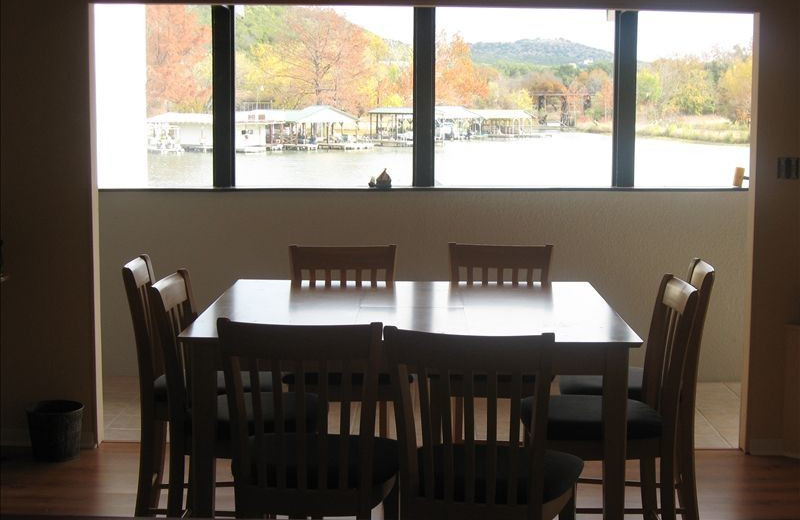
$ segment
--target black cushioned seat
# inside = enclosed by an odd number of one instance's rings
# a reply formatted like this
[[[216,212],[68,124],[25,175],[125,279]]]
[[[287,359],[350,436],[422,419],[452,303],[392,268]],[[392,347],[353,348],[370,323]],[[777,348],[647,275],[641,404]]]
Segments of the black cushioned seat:
[[[156,401],[163,402],[167,402],[167,390],[166,375],[163,374],[154,380],[154,394]],[[272,390],[272,380],[271,373],[267,372],[259,372],[259,379],[261,391],[268,392]],[[225,385],[224,374],[221,370],[216,372],[216,379],[217,395],[225,394]],[[245,391],[250,391],[251,387],[249,373],[242,372],[242,383]]]
[[[327,463],[327,489],[336,489],[339,485],[339,462],[340,454],[339,443],[342,439],[348,443],[347,452],[348,476],[347,488],[357,488],[359,484],[359,466],[361,462],[359,448],[360,437],[356,435],[343,437],[338,435],[328,435],[326,451]],[[277,466],[275,456],[281,452],[286,456],[287,474],[287,488],[297,488],[297,437],[293,435],[284,435],[284,445],[278,446],[278,435],[268,433],[265,437],[268,457],[267,472],[267,481],[270,486],[277,486],[276,474]],[[372,481],[374,485],[385,483],[395,476],[398,470],[398,449],[396,440],[376,437],[373,441],[372,472]],[[306,462],[307,488],[312,489],[318,488],[318,436],[312,435],[306,438]],[[257,460],[253,459],[251,470],[253,477],[257,475]],[[250,452],[255,454],[255,446],[251,446]]]
[[[337,372],[332,372],[328,374],[329,386],[341,386],[342,382],[342,374]],[[318,382],[318,373],[314,372],[308,372],[305,376],[306,385],[312,386],[316,386]],[[363,382],[364,373],[351,373],[351,385],[356,386],[361,386]],[[378,374],[378,386],[390,386],[391,382],[390,375],[385,373]],[[295,374],[290,373],[283,375],[283,382],[288,385],[294,384],[295,378]],[[409,382],[413,382],[414,378],[409,375]]]
[[[563,441],[596,441],[603,439],[602,404],[602,397],[587,395],[559,395],[550,397],[548,423],[548,439]],[[661,435],[662,427],[661,417],[656,410],[639,401],[627,399],[627,439],[643,439],[656,438]],[[529,398],[522,399],[521,417],[524,424],[530,428],[533,400]]]
[[[217,427],[216,434],[218,440],[228,442],[231,438],[230,411],[226,395],[219,395],[217,399]],[[290,432],[295,431],[297,402],[295,394],[291,393],[284,393],[283,398],[284,413],[286,414],[285,429]],[[274,433],[274,425],[273,421],[274,415],[273,397],[271,393],[261,392],[261,403],[265,424],[265,431]],[[306,418],[307,430],[316,431],[317,409],[318,397],[314,394],[305,394],[306,410]],[[245,407],[249,425],[249,433],[254,434],[252,403],[249,396],[245,396]],[[187,423],[185,429],[187,436],[191,435],[192,427],[192,409],[187,412]]]
[[[583,461],[579,458],[569,454],[546,449],[544,457],[544,474],[543,501],[547,502],[560,496],[573,487],[583,468]],[[497,446],[497,473],[495,503],[502,504],[507,503],[510,450],[507,446]],[[475,444],[475,502],[486,503],[486,468],[487,448],[485,444]],[[455,481],[453,498],[457,501],[464,501],[466,462],[465,446],[461,444],[453,444],[453,452]],[[517,503],[527,503],[529,468],[529,454],[527,449],[522,448],[517,453],[516,471],[518,475],[517,492]],[[444,459],[444,445],[436,445],[433,450],[434,464],[435,494],[438,499],[442,499],[444,495],[443,469]],[[418,452],[418,466],[420,474],[420,494],[424,495],[424,472],[422,462],[422,448]]]
[[[598,375],[585,375],[581,376],[559,376],[559,388],[561,394],[579,395],[602,395],[602,376]],[[630,367],[628,371],[628,398],[640,401],[642,400],[642,387],[643,369],[638,367]]]

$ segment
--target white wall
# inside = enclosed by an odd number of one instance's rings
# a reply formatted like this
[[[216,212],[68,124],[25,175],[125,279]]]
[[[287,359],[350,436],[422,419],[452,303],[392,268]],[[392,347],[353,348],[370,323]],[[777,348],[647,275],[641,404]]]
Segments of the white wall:
[[[739,380],[742,365],[745,297],[747,192],[477,191],[397,191],[393,192],[343,191],[242,191],[230,192],[104,191],[100,193],[102,335],[104,371],[107,375],[136,375],[136,360],[132,329],[121,279],[121,265],[141,252],[150,253],[158,278],[183,266],[191,270],[197,305],[204,308],[237,278],[289,278],[287,244],[397,244],[397,279],[416,280],[448,279],[447,241],[524,244],[551,243],[555,246],[551,275],[554,280],[589,280],[640,336],[645,339],[660,276],[668,271],[684,277],[690,258],[699,255],[717,268],[717,278],[709,309],[700,365],[701,381]],[[633,363],[641,365],[641,352],[632,356]]]

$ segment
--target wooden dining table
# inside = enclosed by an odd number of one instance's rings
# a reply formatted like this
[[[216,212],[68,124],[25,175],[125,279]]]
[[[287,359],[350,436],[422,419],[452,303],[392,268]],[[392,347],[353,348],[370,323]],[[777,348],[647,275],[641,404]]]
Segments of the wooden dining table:
[[[398,281],[390,287],[322,286],[292,286],[290,280],[266,280],[240,279],[229,288],[180,334],[180,339],[188,346],[191,357],[192,439],[192,516],[211,517],[214,513],[216,385],[215,371],[220,367],[216,322],[221,317],[244,322],[300,325],[361,324],[376,322],[412,330],[441,333],[479,335],[528,335],[554,332],[556,345],[553,366],[555,374],[596,374],[604,376],[603,393],[604,446],[603,470],[604,480],[603,498],[604,518],[623,519],[626,433],[627,368],[630,349],[640,347],[643,341],[588,282],[553,282],[549,285],[455,285],[442,281]]]

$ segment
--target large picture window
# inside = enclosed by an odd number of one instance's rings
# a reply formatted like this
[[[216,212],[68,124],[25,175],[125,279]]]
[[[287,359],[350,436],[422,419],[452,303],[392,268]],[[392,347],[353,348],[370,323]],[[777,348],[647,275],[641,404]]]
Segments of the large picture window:
[[[471,188],[730,187],[736,168],[749,168],[752,83],[752,15],[522,8],[426,8],[371,6],[271,5],[223,6],[98,4],[93,6],[98,185],[102,188],[204,188],[208,187],[323,188],[364,188],[385,170],[395,187],[425,186]]]
[[[436,12],[436,135],[435,162],[436,184],[447,186],[527,186],[608,187],[611,183],[611,134],[613,114],[614,21],[608,21],[606,11],[525,9],[461,8],[438,8]]]
[[[212,187],[212,169],[211,152],[213,148],[211,53],[211,8],[207,6],[173,5],[98,5],[94,6],[94,35],[98,184],[100,188],[131,187]]]
[[[748,14],[692,13],[641,11],[638,16],[638,47],[635,184],[644,187],[691,187],[730,186],[737,166],[749,170],[752,84],[752,38],[753,16]]]

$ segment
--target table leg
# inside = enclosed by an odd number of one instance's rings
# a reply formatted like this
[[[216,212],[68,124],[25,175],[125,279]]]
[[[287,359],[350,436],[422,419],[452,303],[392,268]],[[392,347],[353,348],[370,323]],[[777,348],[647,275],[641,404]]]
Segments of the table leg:
[[[606,354],[605,370],[603,380],[603,418],[604,426],[603,485],[603,503],[604,519],[622,519],[624,509],[625,481],[626,428],[627,420],[626,416],[628,351],[626,347],[619,349],[610,349]]]
[[[216,389],[216,349],[208,345],[201,345],[193,349],[191,379],[192,377],[192,459],[190,464],[192,492],[191,516],[209,518],[214,517],[215,503],[215,439],[217,410]]]

